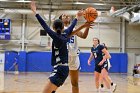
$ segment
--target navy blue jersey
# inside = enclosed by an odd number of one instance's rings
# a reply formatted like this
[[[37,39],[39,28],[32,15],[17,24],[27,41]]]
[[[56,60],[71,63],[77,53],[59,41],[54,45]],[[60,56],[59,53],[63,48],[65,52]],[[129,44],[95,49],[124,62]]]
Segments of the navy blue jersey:
[[[103,58],[103,54],[102,51],[104,48],[104,46],[102,45],[97,45],[97,47],[93,47],[91,48],[91,52],[92,52],[95,60],[95,64],[98,65],[99,63],[100,62],[101,62]]]
[[[67,45],[68,37],[71,33],[77,22],[77,19],[74,19],[71,25],[66,29],[65,30],[63,34],[58,34],[50,29],[43,19],[41,18],[39,14],[36,14],[36,16],[38,20],[44,29],[53,40],[52,45],[52,61],[51,65],[54,66],[58,64],[63,64],[68,63],[68,54]]]

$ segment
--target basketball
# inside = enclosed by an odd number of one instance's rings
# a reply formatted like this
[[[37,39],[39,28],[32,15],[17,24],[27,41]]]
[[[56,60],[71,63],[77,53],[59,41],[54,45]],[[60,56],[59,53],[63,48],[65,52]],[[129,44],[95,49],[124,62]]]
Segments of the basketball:
[[[87,7],[89,8],[85,9],[84,14],[83,12],[84,18],[88,21],[86,22],[91,22],[95,21],[95,20],[98,16],[97,10],[96,9],[92,7]]]

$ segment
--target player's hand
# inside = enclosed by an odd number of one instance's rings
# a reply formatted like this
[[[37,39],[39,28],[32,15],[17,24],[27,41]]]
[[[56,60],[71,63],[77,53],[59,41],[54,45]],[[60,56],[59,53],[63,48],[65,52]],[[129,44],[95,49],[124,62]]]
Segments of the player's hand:
[[[94,29],[91,27],[95,26],[92,24],[95,22],[84,22],[86,23],[82,26],[84,27]]]
[[[98,64],[99,66],[103,65],[104,61],[102,61]]]
[[[32,0],[30,5],[31,9],[32,10],[35,15],[36,13],[36,5],[34,0]]]
[[[91,61],[88,60],[88,65],[90,66],[91,65]]]
[[[81,10],[77,12],[76,17],[78,20],[82,15],[83,17],[83,10]]]

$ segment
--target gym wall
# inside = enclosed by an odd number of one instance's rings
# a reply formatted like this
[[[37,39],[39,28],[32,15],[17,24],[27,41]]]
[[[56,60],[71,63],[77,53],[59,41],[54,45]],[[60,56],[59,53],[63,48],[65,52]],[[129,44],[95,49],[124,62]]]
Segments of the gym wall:
[[[51,72],[52,68],[51,63],[51,52],[28,52],[22,51],[18,53],[12,52],[13,51],[8,51],[6,52],[5,53],[5,57],[6,55],[5,62],[6,62],[5,65],[5,71],[14,71],[14,66],[12,65],[16,62],[15,59],[15,58],[19,59],[17,61],[19,71],[22,72]],[[110,70],[111,73],[127,73],[128,58],[126,53],[111,53],[112,58],[110,60],[112,66]],[[94,59],[91,64],[93,65],[89,66],[88,67],[87,61],[90,55],[90,53],[80,53],[80,56],[81,70],[79,71],[84,72],[93,72],[94,70]]]

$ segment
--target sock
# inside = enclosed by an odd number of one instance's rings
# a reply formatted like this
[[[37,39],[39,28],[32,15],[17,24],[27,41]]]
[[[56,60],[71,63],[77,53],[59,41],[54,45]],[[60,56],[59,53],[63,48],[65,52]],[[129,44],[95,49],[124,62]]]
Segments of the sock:
[[[101,88],[105,87],[103,86],[105,85],[101,84]]]
[[[52,93],[55,93],[55,91],[52,91]]]
[[[113,82],[111,82],[111,86],[113,86]]]

